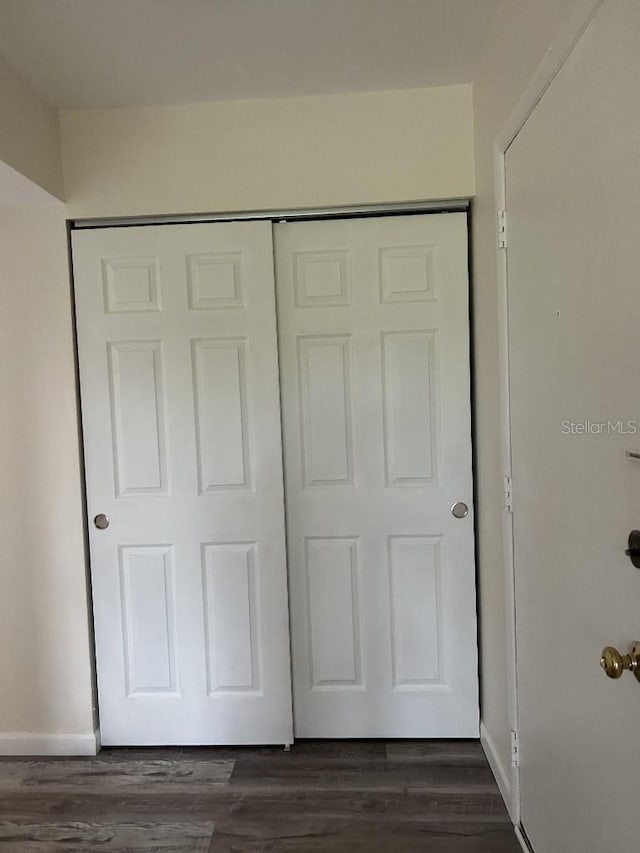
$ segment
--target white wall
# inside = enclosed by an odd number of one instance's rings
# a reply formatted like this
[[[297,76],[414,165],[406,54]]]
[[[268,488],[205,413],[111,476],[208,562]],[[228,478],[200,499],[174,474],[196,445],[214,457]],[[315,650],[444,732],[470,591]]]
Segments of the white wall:
[[[93,738],[92,688],[89,643],[70,297],[64,207],[50,204],[45,206],[0,206],[0,398],[2,402],[0,454],[0,630],[0,753],[47,751],[92,751]]]
[[[526,86],[557,34],[579,7],[586,9],[593,5],[592,0],[503,0],[474,87],[476,194],[473,219],[476,394],[476,427],[477,431],[479,559],[482,668],[482,707],[484,724],[504,768],[510,766],[510,749],[507,695],[504,572],[502,533],[502,482],[500,440],[498,363],[498,329],[493,147],[496,136],[514,109]]]
[[[0,160],[58,198],[63,198],[63,184],[57,111],[43,101],[35,91],[0,58]],[[5,202],[0,194],[0,205]],[[0,179],[0,193],[3,185]]]
[[[471,86],[461,86],[352,95],[238,101],[150,108],[62,112],[61,125],[66,194],[71,217],[216,211],[466,197],[474,191]]]

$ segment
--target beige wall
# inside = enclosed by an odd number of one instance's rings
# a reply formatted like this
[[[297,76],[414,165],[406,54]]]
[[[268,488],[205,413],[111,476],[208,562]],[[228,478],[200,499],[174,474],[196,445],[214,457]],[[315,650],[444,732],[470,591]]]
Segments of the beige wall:
[[[0,373],[3,406],[0,503],[2,546],[0,567],[0,753],[57,749],[52,735],[68,735],[57,743],[60,751],[89,749],[92,729],[92,691],[73,358],[65,217],[142,214],[359,203],[469,196],[474,191],[471,87],[456,86],[429,90],[317,98],[208,104],[152,109],[73,112],[62,115],[62,137],[68,206],[0,207],[0,303],[2,363],[11,366]],[[0,103],[0,118],[15,121],[17,112]],[[17,140],[31,131],[18,122],[11,131]]]
[[[65,187],[71,217],[197,212],[466,197],[474,191],[471,86],[452,86],[439,88],[351,95],[239,101],[139,109],[62,112],[61,117]]]
[[[482,703],[484,723],[505,769],[510,766],[510,752],[506,668],[505,611],[505,591],[502,530],[502,479],[500,445],[498,358],[498,324],[496,270],[496,227],[494,197],[493,143],[498,133],[509,117],[557,33],[578,9],[587,9],[594,4],[591,0],[504,0],[496,20],[474,87],[476,194],[473,219],[476,393],[476,428],[477,432],[479,559],[482,665]]]
[[[111,216],[383,202],[462,197],[475,193],[471,87],[454,86],[434,89],[341,96],[233,102],[128,110],[74,111],[61,114],[62,152],[69,217]],[[3,426],[1,512],[4,534],[0,605],[0,680],[5,687],[0,705],[0,732],[91,732],[91,690],[69,298],[63,214],[60,209],[12,208],[0,212],[0,270],[3,362],[16,368],[2,373],[5,413]],[[473,91],[477,193],[474,211],[474,277],[481,612],[484,723],[506,768],[509,762],[506,680],[504,574],[502,554],[502,489],[499,440],[497,323],[492,144],[555,34],[575,6],[590,0],[504,0]],[[46,106],[32,102],[23,84],[1,72],[0,77],[0,115],[14,118],[11,129],[0,126],[0,156],[53,192],[62,192],[56,172],[55,120]]]
[[[57,111],[43,101],[30,86],[0,59],[0,160],[58,198],[63,198],[63,184]],[[0,204],[2,204],[2,183],[0,179]]]
[[[428,90],[220,103],[128,110],[74,111],[61,114],[62,150],[69,218],[403,201],[471,196],[475,192],[471,87],[454,86]],[[0,595],[0,681],[5,687],[0,708],[0,731],[87,732],[91,730],[91,693],[71,334],[65,235],[61,210],[9,208],[0,213],[0,269],[3,363],[16,366],[2,374],[4,409],[0,511],[5,528]],[[497,323],[492,144],[557,30],[579,0],[504,0],[473,93],[477,195],[474,211],[474,277],[481,612],[484,722],[505,767],[509,764],[502,524],[502,489],[499,441]],[[0,127],[0,155],[54,192],[62,191],[56,180],[56,139],[45,142],[54,125],[47,107],[28,104],[23,85],[0,75],[0,116],[25,117],[8,132]],[[36,124],[42,130],[32,151],[28,140]]]
[[[0,596],[0,753],[55,749],[55,736],[67,735],[57,746],[82,752],[82,735],[89,750],[93,733],[92,696],[72,335],[65,221],[63,205],[0,207],[0,360],[0,398],[3,402],[0,450],[0,523],[1,527]],[[26,734],[34,740],[21,741]]]

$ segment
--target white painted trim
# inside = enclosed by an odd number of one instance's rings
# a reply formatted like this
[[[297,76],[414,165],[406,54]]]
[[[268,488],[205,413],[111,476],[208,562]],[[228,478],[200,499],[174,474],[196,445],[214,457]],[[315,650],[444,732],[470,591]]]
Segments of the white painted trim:
[[[483,721],[480,722],[480,741],[493,774],[508,811],[513,821],[513,815],[511,815],[511,809],[512,795],[510,775],[500,759],[496,749]]]
[[[79,756],[95,756],[99,749],[99,732],[87,734],[62,734],[19,732],[11,732],[9,733],[0,733],[0,755],[7,756],[27,756],[31,755],[48,756],[60,755]]]
[[[515,579],[513,525],[513,514],[503,507],[502,513],[503,555],[505,596],[505,615],[508,722],[510,731],[519,732],[517,689],[517,661]],[[511,425],[509,371],[509,335],[507,269],[507,250],[497,248],[498,337],[500,398],[500,423],[502,470],[503,476],[511,477],[512,472],[511,455]],[[495,202],[497,224],[497,210],[504,210],[506,193],[505,180],[505,153],[494,149]],[[517,767],[509,767],[509,796],[507,807],[515,825],[519,822],[520,800],[519,772]],[[518,507],[512,504],[513,513]]]
[[[520,826],[515,826],[515,834],[518,841],[524,853],[533,853],[532,849],[523,834],[521,830]]]
[[[562,67],[605,0],[581,0],[576,2],[572,13],[563,27],[559,30],[521,96],[515,108],[500,130],[494,142],[494,184],[496,229],[498,212],[506,208],[506,188],[505,153]],[[511,423],[509,373],[508,274],[507,267],[508,249],[498,249],[496,240],[498,300],[498,324],[501,442],[503,476],[512,476],[511,451]],[[511,730],[518,732],[517,649],[513,515],[503,510],[503,550],[506,616],[508,722]],[[518,767],[509,768],[509,773],[499,762],[486,731],[482,743],[505,800],[510,815],[517,828],[520,821],[520,781]],[[507,210],[507,243],[508,239],[508,214]],[[517,504],[512,509],[517,513]]]

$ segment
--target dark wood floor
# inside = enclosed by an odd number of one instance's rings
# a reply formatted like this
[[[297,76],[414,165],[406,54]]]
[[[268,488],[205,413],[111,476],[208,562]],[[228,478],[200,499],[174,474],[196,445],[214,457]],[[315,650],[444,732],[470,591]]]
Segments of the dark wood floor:
[[[10,853],[77,851],[160,851],[164,853],[220,853],[228,851],[321,851],[325,853],[516,853],[520,849],[482,750],[477,742],[360,742],[301,741],[287,754],[281,748],[231,749],[105,749],[94,759],[0,759],[0,851]]]

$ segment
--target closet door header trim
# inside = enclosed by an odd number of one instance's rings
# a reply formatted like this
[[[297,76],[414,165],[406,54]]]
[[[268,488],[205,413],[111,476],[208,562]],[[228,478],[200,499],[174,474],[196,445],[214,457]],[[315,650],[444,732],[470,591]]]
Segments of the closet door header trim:
[[[402,215],[426,213],[442,213],[465,212],[469,209],[470,203],[469,199],[453,199],[449,200],[419,201],[398,203],[290,209],[236,211],[215,213],[179,214],[172,214],[153,216],[128,216],[70,220],[71,229],[86,229],[135,226],[181,224],[204,222],[223,222],[257,220],[270,220],[277,222],[390,215]]]

